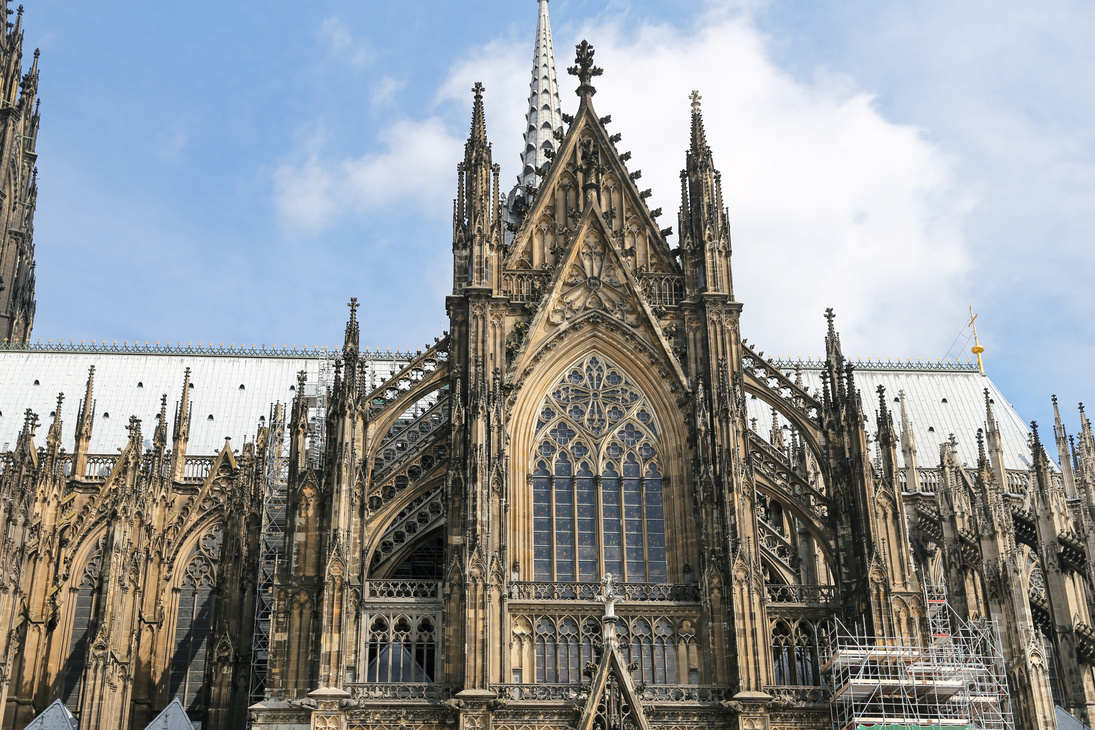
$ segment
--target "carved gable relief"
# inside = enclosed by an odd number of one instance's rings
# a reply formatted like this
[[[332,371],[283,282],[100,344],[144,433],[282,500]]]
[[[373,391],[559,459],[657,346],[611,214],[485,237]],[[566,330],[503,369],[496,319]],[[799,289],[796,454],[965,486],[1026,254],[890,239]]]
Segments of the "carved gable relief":
[[[638,272],[677,274],[682,273],[656,221],[657,210],[653,215],[645,202],[649,192],[640,192],[635,182],[642,173],[631,174],[604,125],[608,121],[599,119],[591,104],[581,109],[560,145],[560,150],[541,183],[533,205],[516,234],[505,263],[507,269],[550,270],[558,261],[585,211],[594,203],[608,224],[609,243],[627,259],[629,267]]]
[[[559,325],[589,310],[600,310],[633,326],[638,320],[638,310],[632,294],[628,289],[626,277],[618,260],[608,254],[608,245],[597,234],[590,231],[579,245],[579,250],[564,272],[562,279],[563,287],[559,296],[552,304],[547,321],[553,325]]]

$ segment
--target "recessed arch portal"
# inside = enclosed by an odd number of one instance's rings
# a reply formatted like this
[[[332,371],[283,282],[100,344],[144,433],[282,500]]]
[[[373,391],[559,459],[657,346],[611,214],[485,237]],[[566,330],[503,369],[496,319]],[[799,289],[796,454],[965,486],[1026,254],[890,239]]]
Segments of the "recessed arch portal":
[[[628,373],[600,353],[592,352],[567,368],[543,398],[538,412],[529,470],[533,501],[533,577],[541,581],[595,581],[608,572],[629,582],[667,582],[662,430],[650,401]]]

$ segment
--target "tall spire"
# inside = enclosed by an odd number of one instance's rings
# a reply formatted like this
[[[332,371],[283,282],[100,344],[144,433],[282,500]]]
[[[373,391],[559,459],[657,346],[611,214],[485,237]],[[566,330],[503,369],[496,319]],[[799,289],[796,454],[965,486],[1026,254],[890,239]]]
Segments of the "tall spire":
[[[499,286],[501,279],[498,268],[498,260],[503,240],[503,218],[501,212],[502,199],[499,188],[499,166],[492,163],[491,145],[487,139],[483,98],[484,86],[477,82],[472,89],[474,97],[471,131],[465,146],[465,157],[458,167],[458,191],[455,209],[453,246],[454,258],[454,293],[459,293],[466,287]]]
[[[563,134],[564,126],[548,9],[548,0],[538,0],[539,10],[525,129],[523,136],[523,147],[520,155],[521,169],[515,186],[508,195],[506,206],[506,222],[510,231],[506,237],[510,238],[523,219],[525,213],[531,204],[534,190],[537,184],[537,172],[547,164],[549,159],[558,149],[557,135]]]
[[[517,181],[521,186],[537,184],[535,171],[547,162],[549,153],[558,150],[554,133],[563,131],[563,122],[547,0],[539,0],[539,13],[529,99],[523,150],[521,155],[522,169]]]

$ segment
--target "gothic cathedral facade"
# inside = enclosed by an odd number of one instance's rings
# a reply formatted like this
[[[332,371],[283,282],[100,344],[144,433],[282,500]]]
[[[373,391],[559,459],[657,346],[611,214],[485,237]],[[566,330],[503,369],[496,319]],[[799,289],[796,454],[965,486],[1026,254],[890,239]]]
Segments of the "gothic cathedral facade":
[[[698,94],[694,94],[675,249],[607,125],[595,108],[594,48],[579,44],[573,69],[580,105],[572,117],[561,113],[546,1],[542,0],[522,174],[506,195],[488,138],[485,90],[477,83],[454,209],[449,331],[378,376],[375,356],[361,349],[356,301],[329,381],[301,372],[291,403],[258,422],[244,447],[188,456],[197,391],[188,369],[171,420],[164,394],[150,440],[132,415],[120,450],[107,458],[88,446],[103,421],[94,388],[110,357],[87,374],[68,452],[59,396],[42,446],[35,445],[39,416],[30,409],[0,474],[0,692],[4,729],[20,730],[58,698],[85,729],[140,730],[175,697],[204,729],[471,730],[784,730],[909,725],[1053,730],[1056,707],[1088,723],[1095,717],[1095,438],[1085,416],[1076,441],[1056,413],[1054,464],[1034,429],[1028,434],[975,370],[977,429],[940,442],[938,465],[918,455],[909,396],[881,383],[864,397],[861,385],[897,372],[863,372],[844,356],[833,313],[827,312],[824,364],[772,362],[742,339],[728,216]],[[851,652],[840,637],[867,637],[862,656],[920,646],[931,657],[949,632],[987,639],[981,655],[999,658],[999,697],[968,699],[972,714],[945,721],[924,710],[915,723],[886,692],[882,660],[864,659],[868,674],[847,682],[885,695],[852,694],[850,721],[841,720],[838,671]],[[977,694],[970,685],[934,678],[930,703],[910,669],[905,709]],[[33,263],[9,309],[9,341],[26,341],[33,312]],[[1030,463],[1016,469],[1009,445],[1017,427]],[[241,357],[224,353],[202,366],[227,372]],[[959,457],[959,438],[974,446],[972,464]],[[20,189],[33,200],[33,175]]]

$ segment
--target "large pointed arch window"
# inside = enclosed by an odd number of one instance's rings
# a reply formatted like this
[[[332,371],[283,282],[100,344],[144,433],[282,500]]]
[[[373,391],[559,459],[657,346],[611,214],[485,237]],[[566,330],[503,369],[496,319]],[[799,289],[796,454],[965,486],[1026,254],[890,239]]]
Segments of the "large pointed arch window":
[[[69,652],[65,670],[64,701],[69,710],[74,712],[78,710],[84,668],[87,664],[87,656],[88,644],[92,638],[98,613],[100,594],[99,590],[102,559],[102,543],[100,538],[85,566],[75,595],[72,628],[69,643]]]
[[[662,458],[659,452],[661,433],[649,401],[626,372],[599,354],[592,354],[570,367],[546,396],[540,408],[532,466],[534,514],[534,578],[539,581],[597,581],[607,572],[626,582],[667,582],[667,566],[664,521]]]
[[[181,700],[190,714],[201,713],[201,698],[209,649],[215,600],[216,573],[215,568],[219,561],[223,534],[222,528],[218,526],[203,535],[191,552],[185,567],[178,599],[174,649],[170,665],[170,693]]]

